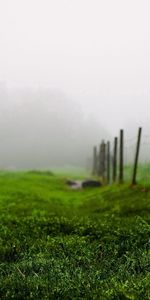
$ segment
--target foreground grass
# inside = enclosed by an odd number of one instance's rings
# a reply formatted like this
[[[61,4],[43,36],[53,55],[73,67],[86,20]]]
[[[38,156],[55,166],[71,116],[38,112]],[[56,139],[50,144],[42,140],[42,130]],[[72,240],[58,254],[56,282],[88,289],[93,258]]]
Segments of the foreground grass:
[[[26,173],[0,173],[0,214],[1,218],[0,235],[0,299],[123,299],[150,299],[150,194],[148,190],[140,187],[131,188],[127,185],[106,187],[79,191],[69,190],[65,183],[66,176],[55,176],[48,172],[30,172]]]

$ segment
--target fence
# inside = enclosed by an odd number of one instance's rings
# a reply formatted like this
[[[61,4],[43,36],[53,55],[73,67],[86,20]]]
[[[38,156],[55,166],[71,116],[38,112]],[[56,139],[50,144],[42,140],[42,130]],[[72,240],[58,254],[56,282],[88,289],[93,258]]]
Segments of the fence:
[[[119,136],[116,136],[112,142],[108,141],[102,140],[100,146],[93,146],[93,167],[92,174],[95,176],[99,176],[101,180],[104,184],[109,184],[117,182],[121,184],[126,181],[128,181],[133,185],[137,184],[137,179],[141,178],[143,182],[148,181],[150,182],[150,164],[148,164],[149,161],[150,151],[147,150],[150,149],[150,135],[143,135],[141,126],[138,130],[138,134],[135,137],[128,139],[125,137],[125,133],[123,129],[120,130]]]

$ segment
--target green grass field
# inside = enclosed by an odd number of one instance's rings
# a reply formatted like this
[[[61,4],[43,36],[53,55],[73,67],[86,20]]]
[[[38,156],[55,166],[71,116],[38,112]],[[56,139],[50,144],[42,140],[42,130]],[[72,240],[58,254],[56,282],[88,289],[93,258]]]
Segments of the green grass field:
[[[82,190],[71,190],[64,184],[68,174],[55,175],[50,172],[18,172],[14,173],[0,172],[0,179],[0,299],[76,299],[97,299],[104,300],[118,299],[123,300],[127,299],[142,300],[150,299],[150,194],[149,190],[150,182],[147,175],[146,188],[143,187],[145,175],[141,175],[139,186],[131,188],[128,183],[121,186],[117,185],[99,188]],[[126,173],[129,179],[130,171],[127,167]],[[148,167],[144,174],[148,175]]]

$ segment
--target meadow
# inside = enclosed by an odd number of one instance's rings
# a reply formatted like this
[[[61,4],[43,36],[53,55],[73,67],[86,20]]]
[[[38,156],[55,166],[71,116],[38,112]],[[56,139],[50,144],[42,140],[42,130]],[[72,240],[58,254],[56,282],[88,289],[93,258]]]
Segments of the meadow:
[[[150,182],[148,178],[150,167],[147,165],[140,169],[139,184],[132,188],[129,182],[131,170],[130,166],[126,168],[126,183],[122,185],[116,184],[99,188],[80,190],[71,190],[66,184],[66,178],[78,178],[78,174],[54,173],[49,171],[11,172],[0,172],[0,299],[75,299],[125,300],[129,299],[138,300],[150,300]],[[79,177],[85,176],[83,172]]]

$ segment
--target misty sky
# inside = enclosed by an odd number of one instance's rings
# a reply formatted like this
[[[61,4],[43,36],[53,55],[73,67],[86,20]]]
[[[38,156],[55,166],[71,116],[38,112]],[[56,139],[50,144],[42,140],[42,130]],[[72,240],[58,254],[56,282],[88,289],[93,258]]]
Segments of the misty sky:
[[[47,87],[60,90],[73,100],[77,101],[81,104],[85,114],[94,113],[109,130],[113,133],[120,127],[131,125],[148,125],[150,109],[150,0],[87,0],[0,0],[0,81],[4,82],[9,86],[36,86]]]

